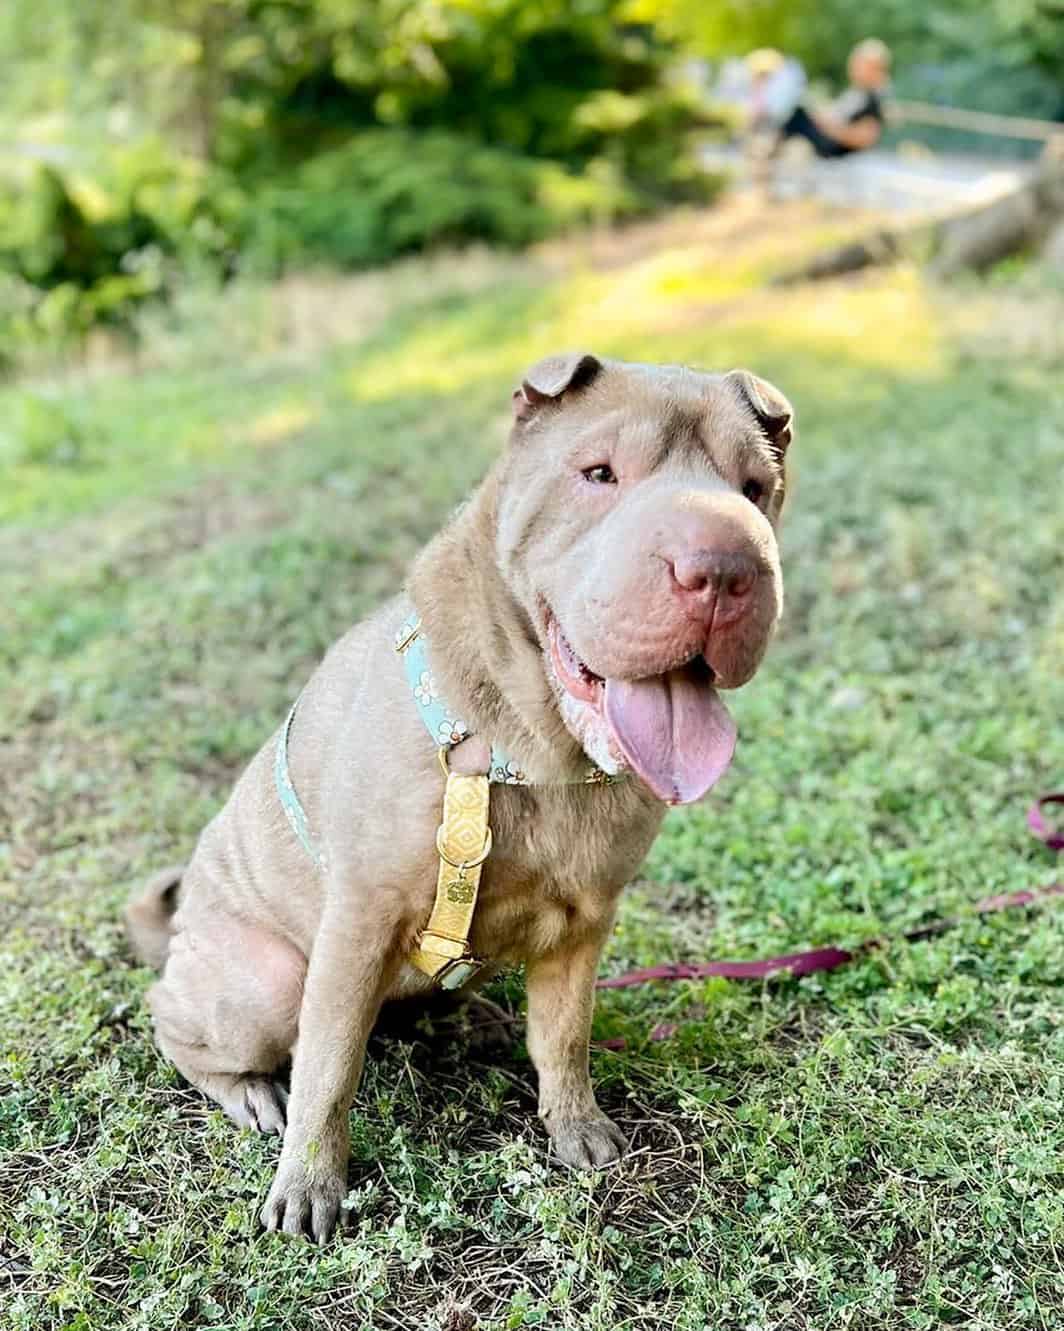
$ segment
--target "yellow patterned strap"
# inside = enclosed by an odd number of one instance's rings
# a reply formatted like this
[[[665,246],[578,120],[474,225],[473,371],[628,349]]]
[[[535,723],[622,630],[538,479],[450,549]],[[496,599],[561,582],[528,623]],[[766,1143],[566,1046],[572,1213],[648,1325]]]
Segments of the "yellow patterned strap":
[[[489,783],[486,775],[461,775],[448,771],[444,799],[443,818],[437,833],[437,847],[440,857],[435,903],[430,918],[410,959],[413,965],[445,989],[457,989],[483,965],[470,952],[469,939],[483,864],[491,849],[491,834],[489,826]]]

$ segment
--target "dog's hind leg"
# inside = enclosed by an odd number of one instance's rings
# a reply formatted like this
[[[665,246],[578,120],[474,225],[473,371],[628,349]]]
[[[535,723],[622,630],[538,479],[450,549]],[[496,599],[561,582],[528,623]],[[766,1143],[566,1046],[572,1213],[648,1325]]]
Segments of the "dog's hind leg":
[[[148,994],[158,1046],[188,1081],[217,1102],[238,1125],[283,1134],[285,1120],[285,1094],[273,1079],[289,1060],[296,1038],[306,965],[305,957],[289,942],[260,925],[215,912],[208,921],[177,919],[164,973]]]
[[[195,1046],[183,1046],[160,1035],[158,1042],[160,1049],[174,1064],[189,1083],[219,1105],[237,1126],[264,1133],[284,1134],[286,1119],[287,1093],[281,1085],[268,1075],[217,1073],[206,1071],[200,1058],[200,1052]]]

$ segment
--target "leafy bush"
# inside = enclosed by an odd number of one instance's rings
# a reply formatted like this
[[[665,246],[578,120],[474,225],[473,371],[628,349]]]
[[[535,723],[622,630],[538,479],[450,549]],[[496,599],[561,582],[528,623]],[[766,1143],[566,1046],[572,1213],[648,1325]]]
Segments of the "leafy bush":
[[[437,130],[422,132],[382,128],[357,133],[343,146],[315,156],[281,180],[247,196],[239,247],[254,262],[274,270],[309,261],[329,263],[346,268],[365,266],[432,245],[477,240],[513,247],[523,246],[565,226],[602,215],[631,215],[641,207],[637,196],[605,170],[576,177],[559,166],[491,148],[458,135]]]
[[[177,262],[206,257],[214,264],[223,256],[229,240],[211,201],[208,172],[200,164],[173,155],[154,139],[136,145],[100,154],[90,160],[67,163],[32,162],[0,180],[0,361],[11,356],[13,348],[40,341],[58,345],[81,338],[96,325],[123,326],[139,302],[164,294]]]
[[[697,157],[697,129],[721,123],[683,89],[656,88],[637,93],[602,91],[586,99],[574,115],[574,129],[579,135],[584,153],[606,155],[615,165],[620,176],[643,196],[648,208],[676,202],[712,203],[724,181],[704,171]]]
[[[707,117],[662,77],[673,50],[649,9],[638,23],[628,0],[423,0],[308,0],[307,5],[269,6],[196,0],[175,7],[139,0],[89,10],[75,0],[48,0],[48,39],[43,41],[30,0],[14,0],[15,25],[0,39],[42,76],[19,75],[19,97],[46,116],[47,161],[34,141],[0,185],[0,359],[24,342],[76,342],[97,324],[128,326],[138,305],[169,294],[176,276],[200,266],[224,277],[240,266],[272,272],[307,263],[362,267],[427,247],[477,241],[515,248],[582,223],[624,220],[674,201],[709,201],[721,184],[700,171],[690,135]],[[89,114],[81,121],[74,98],[66,105],[47,77],[61,64]]]

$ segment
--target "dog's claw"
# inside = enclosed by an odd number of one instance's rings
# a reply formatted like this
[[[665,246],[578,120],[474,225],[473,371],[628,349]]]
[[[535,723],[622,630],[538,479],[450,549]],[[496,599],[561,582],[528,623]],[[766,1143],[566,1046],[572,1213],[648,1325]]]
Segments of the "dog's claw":
[[[308,1238],[321,1245],[327,1242],[335,1230],[346,1188],[346,1179],[339,1174],[317,1173],[312,1178],[303,1166],[287,1164],[282,1160],[268,1196],[260,1212],[260,1222],[267,1231]]]

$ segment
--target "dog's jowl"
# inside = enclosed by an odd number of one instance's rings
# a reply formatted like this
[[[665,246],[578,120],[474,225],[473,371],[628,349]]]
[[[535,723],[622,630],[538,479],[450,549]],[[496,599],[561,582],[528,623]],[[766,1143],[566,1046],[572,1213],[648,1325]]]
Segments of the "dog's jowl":
[[[603,1166],[624,1152],[625,1137],[597,1106],[587,1070],[595,971],[621,889],[640,865],[667,806],[699,800],[728,769],[737,735],[721,693],[754,675],[780,612],[782,591],[775,528],[783,502],[792,410],[777,390],[744,370],[713,374],[572,355],[550,357],[529,370],[513,397],[513,428],[507,449],[469,501],[416,560],[405,590],[339,639],[202,835],[188,867],[159,875],[127,910],[137,955],[162,970],[149,996],[158,1044],[186,1078],[242,1125],[284,1135],[279,1167],[262,1215],[265,1226],[325,1239],[333,1229],[347,1188],[348,1120],[369,1035],[383,1002],[439,988],[470,991],[503,967],[521,963],[528,979],[528,1046],[539,1076],[539,1111],[558,1159],[573,1166]],[[292,1060],[288,1100],[273,1079]]]

